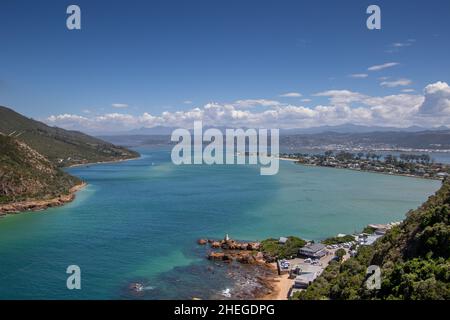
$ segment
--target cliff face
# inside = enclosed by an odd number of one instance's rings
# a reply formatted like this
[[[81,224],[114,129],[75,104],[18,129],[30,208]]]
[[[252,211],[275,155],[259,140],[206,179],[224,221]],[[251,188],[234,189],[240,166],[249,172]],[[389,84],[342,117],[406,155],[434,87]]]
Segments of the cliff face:
[[[62,171],[58,168],[42,155],[25,144],[13,138],[0,134],[0,212],[19,211],[10,206],[8,208],[4,205],[19,202],[24,203],[37,200],[41,200],[45,201],[58,199],[60,196],[62,200],[69,200],[71,192],[75,186],[82,184],[80,180]],[[21,209],[27,209],[26,206]],[[57,205],[57,201],[53,203]]]

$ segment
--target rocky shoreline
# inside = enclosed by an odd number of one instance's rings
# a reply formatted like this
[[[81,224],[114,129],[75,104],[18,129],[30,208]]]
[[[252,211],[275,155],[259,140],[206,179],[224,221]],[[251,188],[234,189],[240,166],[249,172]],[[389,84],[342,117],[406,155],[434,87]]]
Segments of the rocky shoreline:
[[[17,214],[22,212],[31,211],[40,211],[44,210],[48,208],[61,206],[65,204],[74,200],[76,196],[76,193],[87,185],[84,181],[82,183],[75,186],[70,189],[68,195],[61,195],[57,197],[51,199],[43,200],[31,200],[23,201],[12,203],[4,204],[0,205],[0,216],[3,216],[7,214]]]
[[[83,182],[80,184],[75,186],[70,189],[68,195],[61,195],[57,197],[50,199],[44,199],[40,200],[36,199],[16,202],[12,203],[4,204],[0,204],[0,217],[9,214],[17,214],[22,212],[33,211],[41,211],[49,208],[61,206],[67,203],[72,202],[75,198],[76,193],[87,185],[87,183]],[[102,161],[91,163],[85,163],[75,164],[68,166],[68,168],[77,167],[87,166],[99,164],[103,164],[123,162],[127,161],[136,160],[142,157],[140,156],[136,157],[130,158],[106,161]]]
[[[224,240],[202,239],[197,240],[197,244],[201,246],[209,245],[211,250],[208,252],[206,258],[211,261],[223,263],[232,267],[228,276],[236,281],[235,287],[226,298],[239,299],[266,299],[277,295],[279,278],[276,267],[271,262],[271,258],[266,256],[260,251],[261,245],[259,242],[243,242],[230,239],[227,234]]]

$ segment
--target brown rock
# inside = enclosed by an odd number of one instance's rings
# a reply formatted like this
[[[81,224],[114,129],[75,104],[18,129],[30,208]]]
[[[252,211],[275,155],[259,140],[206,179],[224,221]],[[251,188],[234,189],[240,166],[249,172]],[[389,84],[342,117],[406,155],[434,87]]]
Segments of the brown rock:
[[[206,239],[198,239],[197,243],[200,245],[206,245],[207,241]]]
[[[223,260],[224,256],[225,256],[225,254],[221,252],[210,252],[208,256],[208,259],[211,260]]]
[[[262,261],[264,260],[264,256],[262,252],[258,252],[255,257],[256,260],[258,261]]]
[[[247,250],[259,250],[260,248],[260,243],[258,242],[251,242],[252,243],[249,243],[247,248],[249,249]]]
[[[223,248],[221,249],[235,250],[235,243],[231,241],[225,241],[227,242],[223,242],[221,246]]]
[[[211,243],[211,247],[214,248],[219,248],[221,247],[221,243],[216,241],[215,241]]]
[[[242,250],[247,250],[248,246],[248,243],[242,243],[241,245],[240,243],[239,249]]]
[[[255,264],[257,262],[255,258],[252,254],[246,253],[242,253],[238,255],[237,260],[239,262],[243,264]]]
[[[233,260],[233,258],[231,255],[223,253],[224,252],[210,252],[208,256],[208,259],[211,260],[229,261]]]

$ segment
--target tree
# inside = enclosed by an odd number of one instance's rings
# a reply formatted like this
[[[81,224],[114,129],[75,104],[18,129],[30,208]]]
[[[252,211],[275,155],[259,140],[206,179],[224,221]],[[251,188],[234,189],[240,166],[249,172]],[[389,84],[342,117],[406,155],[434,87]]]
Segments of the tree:
[[[450,300],[450,294],[450,230],[450,179],[445,179],[441,188],[435,195],[430,197],[425,204],[418,209],[409,212],[406,219],[399,225],[392,228],[372,246],[360,246],[355,256],[348,259],[343,262],[332,261],[318,278],[305,290],[295,295],[293,299],[309,300],[326,299],[375,299]],[[379,265],[382,270],[381,290],[367,290],[365,283],[367,278],[367,267],[371,265]],[[410,155],[403,155],[405,161],[403,165],[408,166],[412,164]],[[340,249],[335,252],[336,257],[343,257],[344,250]]]
[[[385,162],[388,164],[392,164],[394,163],[393,158],[394,157],[390,154],[389,154],[385,156]]]
[[[299,249],[306,245],[306,241],[300,238],[292,236],[288,236],[285,244],[280,244],[278,239],[273,238],[264,240],[261,243],[261,251],[266,255],[271,257],[280,259],[289,258],[297,255]]]
[[[346,255],[346,251],[343,249],[342,248],[338,249],[335,253],[335,256],[338,257],[339,261],[342,261],[343,257]]]
[[[327,157],[331,157],[333,155],[333,151],[332,150],[329,150],[325,151],[324,155]]]
[[[340,152],[336,155],[336,158],[340,161],[346,161],[354,159],[354,155],[351,153],[342,151]]]
[[[422,162],[428,164],[430,163],[431,159],[430,155],[428,154],[422,154],[420,157]]]

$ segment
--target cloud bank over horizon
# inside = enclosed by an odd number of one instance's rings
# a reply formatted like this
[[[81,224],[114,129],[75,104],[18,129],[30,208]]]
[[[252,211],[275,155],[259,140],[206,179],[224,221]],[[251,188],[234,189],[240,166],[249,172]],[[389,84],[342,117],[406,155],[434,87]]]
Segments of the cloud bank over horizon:
[[[256,99],[240,100],[230,103],[219,103],[213,102],[187,110],[171,111],[165,111],[158,115],[154,115],[147,112],[137,115],[116,112],[112,113],[83,115],[71,114],[52,115],[44,120],[47,124],[73,130],[79,130],[93,133],[110,132],[123,132],[144,127],[149,128],[160,126],[171,127],[192,128],[194,121],[203,121],[204,125],[212,126],[268,128],[277,128],[284,129],[339,125],[349,123],[370,126],[384,126],[403,127],[414,126],[435,127],[450,124],[450,86],[445,82],[439,81],[425,86],[422,94],[414,94],[407,92],[399,94],[383,96],[371,96],[349,90],[331,90],[315,93],[313,97],[326,99],[328,103],[318,104],[312,107],[282,102],[276,100]]]

